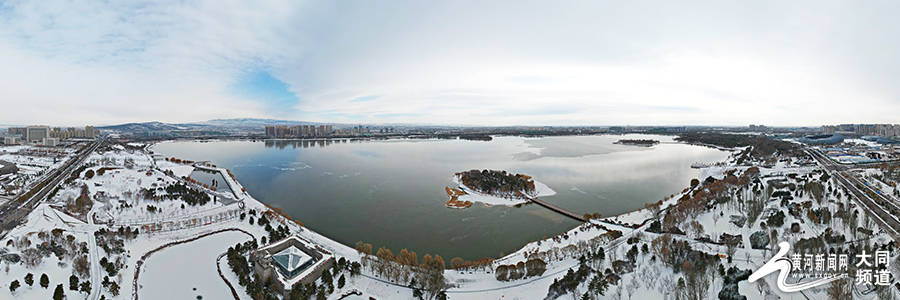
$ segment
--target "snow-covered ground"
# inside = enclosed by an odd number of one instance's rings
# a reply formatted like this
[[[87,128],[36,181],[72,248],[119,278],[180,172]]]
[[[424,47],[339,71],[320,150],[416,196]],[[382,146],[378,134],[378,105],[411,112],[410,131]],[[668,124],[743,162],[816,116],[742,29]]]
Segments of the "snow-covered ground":
[[[238,243],[242,243],[250,239],[246,234],[235,231],[227,231],[204,237],[189,243],[173,246],[156,253],[147,260],[139,281],[139,298],[146,299],[164,299],[168,298],[191,299],[201,296],[205,299],[227,299],[232,297],[229,289],[218,275],[216,267],[216,258],[228,248]],[[223,267],[227,267],[227,263],[223,263]]]
[[[176,177],[181,177],[188,176],[194,171],[194,167],[189,164],[185,164],[172,162],[164,160],[157,160],[156,163],[158,167],[162,170],[171,170]]]
[[[529,202],[529,200],[517,197],[512,197],[508,198],[485,194],[474,190],[462,184],[460,184],[458,178],[454,177],[453,182],[460,189],[467,193],[458,197],[458,201],[465,202],[463,201],[479,202],[489,206],[498,205],[513,206]],[[535,188],[535,197],[553,196],[557,193],[547,185],[536,180],[533,180]]]

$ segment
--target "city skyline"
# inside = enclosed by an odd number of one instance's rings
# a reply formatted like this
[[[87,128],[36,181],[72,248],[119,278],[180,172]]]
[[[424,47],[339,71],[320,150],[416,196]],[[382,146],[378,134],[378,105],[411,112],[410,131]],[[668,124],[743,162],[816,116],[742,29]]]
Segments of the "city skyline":
[[[827,2],[730,4],[722,3],[547,3],[496,2],[489,5],[461,2],[432,4],[306,3],[273,1],[246,7],[232,3],[101,3],[66,4],[42,2],[2,3],[0,9],[0,61],[7,67],[0,71],[0,79],[7,83],[0,97],[6,106],[29,104],[0,114],[4,124],[102,125],[152,121],[180,123],[211,119],[251,117],[335,123],[403,123],[481,126],[534,125],[696,125],[741,126],[758,123],[773,126],[815,126],[848,123],[899,123],[893,116],[900,112],[899,91],[891,79],[900,73],[894,55],[900,47],[895,2],[855,6]]]

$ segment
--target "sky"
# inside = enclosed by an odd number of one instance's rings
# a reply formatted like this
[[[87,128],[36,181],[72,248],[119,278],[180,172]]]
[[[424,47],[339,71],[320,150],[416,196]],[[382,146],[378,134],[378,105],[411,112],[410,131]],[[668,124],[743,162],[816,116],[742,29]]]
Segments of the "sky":
[[[402,123],[464,125],[736,125],[812,126],[842,123],[900,123],[900,1],[312,1],[0,1],[0,124],[99,125],[149,121],[190,122],[224,118],[266,118],[339,123]]]

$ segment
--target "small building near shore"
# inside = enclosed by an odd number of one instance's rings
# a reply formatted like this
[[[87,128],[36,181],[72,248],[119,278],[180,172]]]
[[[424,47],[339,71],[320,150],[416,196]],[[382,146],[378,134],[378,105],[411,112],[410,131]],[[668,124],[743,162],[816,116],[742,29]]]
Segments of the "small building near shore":
[[[285,294],[291,290],[298,283],[302,284],[313,283],[326,271],[330,269],[334,263],[334,257],[332,253],[311,242],[294,235],[262,247],[252,253],[250,258],[254,265],[254,271],[264,282],[268,281],[274,283],[271,287]]]

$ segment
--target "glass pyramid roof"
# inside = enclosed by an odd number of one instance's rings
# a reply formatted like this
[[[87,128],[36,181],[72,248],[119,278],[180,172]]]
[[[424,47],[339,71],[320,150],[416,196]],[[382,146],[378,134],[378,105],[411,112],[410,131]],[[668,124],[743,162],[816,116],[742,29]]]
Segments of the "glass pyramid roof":
[[[273,260],[277,263],[288,272],[294,272],[298,268],[313,258],[299,249],[292,246],[284,249],[281,251],[273,255]]]

